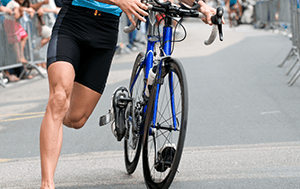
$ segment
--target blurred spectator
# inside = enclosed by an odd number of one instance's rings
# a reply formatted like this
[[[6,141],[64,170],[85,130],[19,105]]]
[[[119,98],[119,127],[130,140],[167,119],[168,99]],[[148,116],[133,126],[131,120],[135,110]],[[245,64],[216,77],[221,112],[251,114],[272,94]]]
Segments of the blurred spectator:
[[[279,15],[280,5],[280,1],[278,1],[277,6],[277,10],[275,14],[275,19],[278,20],[279,20]]]
[[[17,62],[21,62],[24,64],[28,63],[24,56],[24,50],[28,37],[27,33],[21,25],[17,20],[18,19],[23,16],[24,12],[28,13],[32,18],[35,14],[35,10],[39,9],[42,5],[46,4],[50,1],[46,0],[35,4],[31,4],[28,0],[12,0],[8,2],[7,7],[13,10],[15,14],[14,16],[8,16],[8,18],[4,21],[4,25],[8,38],[8,42],[12,44],[13,42],[17,56]],[[30,74],[30,71],[26,70],[24,75],[23,78],[29,79],[34,77],[34,74]],[[11,73],[16,73],[18,76],[22,71],[24,69],[20,69],[16,68],[11,70]]]
[[[18,19],[22,16],[23,16],[23,11],[28,11],[31,15],[35,14],[33,9],[25,9],[19,6],[21,5],[16,1],[12,0],[7,4],[7,8],[11,9],[13,11],[14,15],[5,15],[4,26],[6,32],[8,43],[12,44],[14,45],[14,49],[16,53],[17,58],[17,62],[28,63],[24,56],[24,50],[28,37],[27,33],[21,25],[17,20]]]
[[[42,38],[42,39],[39,46],[40,48],[42,47],[49,42],[51,33],[51,29],[47,26],[45,24],[42,17],[43,17],[43,12],[44,12],[42,7],[43,5],[47,5],[49,2],[49,0],[39,1],[41,2],[32,3],[28,0],[16,0],[19,1],[21,6],[25,9],[33,9],[35,14],[36,9],[38,12],[38,18],[37,27],[39,30],[39,34]],[[44,74],[46,74],[47,73],[45,69],[44,68],[46,67],[46,63],[41,63],[43,64],[38,64],[40,72]],[[28,76],[31,78],[35,75]],[[33,15],[29,15],[32,17],[33,17]]]
[[[41,8],[42,8],[44,12],[51,12],[55,14],[56,15],[58,14],[61,8],[62,7],[58,7],[62,5],[59,4],[59,6],[57,6],[54,0],[49,0],[49,3],[48,4],[44,4]]]
[[[12,0],[1,0],[1,2],[3,6],[7,6],[7,4]]]
[[[9,14],[12,15],[13,11],[12,10],[8,8],[1,4],[3,3],[0,1],[0,12],[4,12]]]
[[[7,79],[8,77],[8,81],[11,82],[15,82],[21,80],[14,74],[12,74],[8,71],[10,70],[5,70],[4,72]]]
[[[45,23],[43,17],[44,11],[42,7],[38,10],[38,21],[37,23],[38,35],[42,38],[39,44],[35,47],[34,51],[38,51],[49,42],[51,35],[52,29],[48,26]],[[37,64],[40,72],[44,74],[47,74],[46,69],[46,62],[42,63]]]
[[[2,74],[1,78],[5,78],[9,79],[7,80],[13,82],[13,81],[17,81],[20,79],[18,78],[14,75],[10,74],[8,70],[4,70],[4,75],[5,73],[4,77],[3,76]],[[13,13],[13,11],[11,9],[4,6],[2,4],[1,0],[0,1],[0,12],[4,12],[10,14],[8,15],[12,15]],[[8,81],[4,82],[5,83]]]
[[[38,51],[48,43],[50,39],[52,31],[52,27],[49,27],[48,25],[54,25],[54,24],[56,20],[56,16],[59,12],[61,8],[57,7],[54,1],[55,0],[49,0],[49,4],[45,4],[37,10],[38,16],[37,14],[38,20],[37,24],[38,32],[39,36],[42,38],[39,44],[35,47],[34,51]],[[46,62],[38,64],[37,64],[39,67],[39,71],[44,74],[47,74],[46,69]],[[44,13],[47,12],[48,20],[48,24],[47,26],[46,24],[44,20]],[[32,0],[33,3],[36,0]]]
[[[60,9],[55,4],[53,0],[48,1],[48,4],[46,4],[41,7],[37,10],[38,16],[38,21],[37,25],[39,32],[39,34],[42,38],[40,45],[39,44],[37,48],[41,48],[42,47],[49,42],[51,35],[52,30],[49,26],[48,27],[44,21],[43,16],[44,16],[44,12],[53,13],[56,15],[59,13]],[[51,24],[54,24],[55,20],[55,16],[53,14],[49,14],[48,13]]]
[[[233,17],[231,16],[234,16],[234,19],[237,21],[239,21],[241,16],[242,16],[242,7],[239,1],[240,0],[227,0],[226,3],[227,10],[229,15],[230,27],[232,27],[233,23]]]
[[[31,6],[30,8],[30,4],[28,0],[11,0],[7,5],[7,7],[12,8],[14,11],[15,15],[14,26],[16,34],[18,38],[18,42],[14,41],[11,39],[15,46],[15,49],[17,53],[17,57],[18,61],[16,62],[21,62],[24,64],[23,67],[19,68],[15,68],[10,70],[10,73],[19,76],[24,69],[25,65],[29,62],[24,58],[24,51],[28,36],[27,32],[25,30],[17,20],[18,19],[22,17],[23,17],[24,12],[25,13],[29,14],[32,19],[33,15],[34,17],[35,11]],[[30,79],[34,77],[35,76],[34,74],[30,74],[30,71],[26,70],[25,69],[25,73],[22,77],[22,79]],[[9,25],[13,22],[9,21],[8,23]]]
[[[253,18],[254,10],[255,1],[251,0],[242,0],[241,4],[242,8],[242,13],[241,22],[244,24],[249,24],[253,22]]]
[[[50,21],[50,25],[53,25],[56,19],[56,16],[59,12],[61,8],[57,6],[54,0],[48,0],[48,1],[46,4],[45,1],[41,0],[30,0],[32,4],[33,3],[37,3],[44,2],[44,4],[38,9],[37,10],[38,15],[41,16],[46,12],[48,13],[47,16],[49,17]]]

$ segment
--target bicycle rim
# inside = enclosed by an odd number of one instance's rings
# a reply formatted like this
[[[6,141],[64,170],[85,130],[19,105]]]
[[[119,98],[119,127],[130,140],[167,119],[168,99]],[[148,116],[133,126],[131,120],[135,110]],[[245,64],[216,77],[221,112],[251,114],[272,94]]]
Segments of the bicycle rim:
[[[184,144],[187,123],[188,105],[188,99],[186,78],[182,65],[176,60],[172,60],[172,62],[167,63],[162,69],[162,73],[161,78],[163,78],[163,83],[159,89],[155,127],[155,129],[152,128],[153,122],[153,115],[155,100],[155,94],[158,89],[154,85],[149,101],[145,124],[146,128],[144,133],[143,154],[143,166],[145,182],[149,188],[168,188],[172,182],[177,170],[180,160]],[[172,108],[171,106],[172,102],[170,86],[172,86],[169,80],[170,76],[173,78],[171,83],[173,84],[174,107],[175,111],[172,112]],[[173,116],[175,113],[176,119]]]
[[[129,86],[130,88],[132,84],[135,80],[135,83],[132,88],[131,92],[131,96],[133,100],[129,107],[127,118],[127,127],[128,129],[125,138],[124,143],[124,147],[125,163],[128,174],[132,174],[135,170],[138,163],[139,158],[142,144],[142,137],[140,133],[141,132],[139,127],[142,123],[142,116],[143,107],[140,107],[140,103],[143,102],[143,96],[142,98],[144,87],[145,68],[143,67],[140,68],[144,54],[140,53],[137,57],[134,64]],[[137,73],[139,75],[136,77]]]

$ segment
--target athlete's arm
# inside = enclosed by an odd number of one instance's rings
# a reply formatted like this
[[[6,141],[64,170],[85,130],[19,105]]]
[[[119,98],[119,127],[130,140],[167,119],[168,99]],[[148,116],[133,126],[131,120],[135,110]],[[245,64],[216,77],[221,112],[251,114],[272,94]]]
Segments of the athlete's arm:
[[[146,16],[149,14],[143,10],[147,10],[147,6],[144,4],[139,0],[97,0],[95,1],[102,2],[108,4],[116,5],[126,14],[128,18],[134,25],[136,24],[133,19],[133,15],[143,22],[147,22],[145,21],[147,20],[140,15]]]

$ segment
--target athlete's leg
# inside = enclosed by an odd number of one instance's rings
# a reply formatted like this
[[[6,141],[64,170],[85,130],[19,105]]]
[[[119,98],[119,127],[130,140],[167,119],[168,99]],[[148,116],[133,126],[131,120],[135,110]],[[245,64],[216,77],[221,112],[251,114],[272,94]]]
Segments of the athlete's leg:
[[[69,107],[71,93],[73,86],[75,74],[73,66],[69,63],[65,62],[57,62],[50,65],[48,69],[49,87],[50,90],[49,99],[44,117],[41,125],[40,134],[40,153],[41,159],[42,179],[42,183],[41,188],[54,188],[54,184],[53,180],[56,167],[61,149],[62,144],[63,132],[63,124],[62,126],[63,119],[67,112]]]
[[[53,179],[62,144],[62,125],[64,124],[69,127],[77,129],[81,128],[85,123],[97,104],[101,94],[82,85],[76,82],[73,82],[75,74],[71,64],[62,62],[58,63],[54,63],[48,68],[50,92],[49,100],[43,122],[41,128],[41,151],[42,173],[42,183],[53,184]],[[60,70],[64,70],[62,74]]]
[[[71,97],[70,106],[68,111],[65,117],[64,116],[63,124],[67,126],[75,129],[79,129],[84,126],[85,123],[91,114],[98,102],[100,97],[101,97],[101,94],[79,83],[75,82],[74,81],[73,90]]]

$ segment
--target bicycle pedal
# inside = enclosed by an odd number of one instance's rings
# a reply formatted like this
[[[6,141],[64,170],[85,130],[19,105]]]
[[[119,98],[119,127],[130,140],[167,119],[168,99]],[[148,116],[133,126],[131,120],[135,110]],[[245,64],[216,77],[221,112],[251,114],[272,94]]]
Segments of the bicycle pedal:
[[[113,112],[112,116],[114,121],[112,122],[111,127],[113,135],[117,138],[118,141],[121,141],[124,136],[126,132],[126,128],[125,113],[129,103],[130,105],[132,101],[132,99],[128,90],[126,87],[120,86],[122,87],[117,88],[113,94],[112,99],[112,109],[111,111]]]
[[[99,126],[103,126],[109,123],[113,120],[114,120],[114,117],[110,109],[109,112],[106,114],[100,117],[99,124]]]

